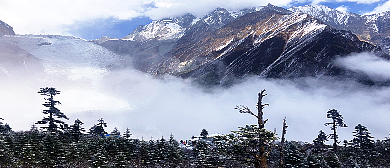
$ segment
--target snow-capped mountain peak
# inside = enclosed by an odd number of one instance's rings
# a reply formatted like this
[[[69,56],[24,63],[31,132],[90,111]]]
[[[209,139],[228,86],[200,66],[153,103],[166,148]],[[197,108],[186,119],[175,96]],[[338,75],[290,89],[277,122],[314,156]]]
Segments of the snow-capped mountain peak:
[[[334,22],[341,25],[347,25],[349,21],[350,17],[354,17],[354,14],[349,12],[345,12],[334,9],[323,5],[305,5],[307,6],[293,7],[288,10],[295,12],[299,12],[306,13],[315,17],[323,21]]]
[[[131,33],[122,39],[124,40],[137,41],[144,41],[153,39],[158,40],[162,40],[177,39],[183,36],[184,32],[189,25],[191,25],[192,21],[196,18],[192,15],[188,14],[181,17],[169,18],[153,21],[152,23],[145,25],[140,26],[135,30]]]

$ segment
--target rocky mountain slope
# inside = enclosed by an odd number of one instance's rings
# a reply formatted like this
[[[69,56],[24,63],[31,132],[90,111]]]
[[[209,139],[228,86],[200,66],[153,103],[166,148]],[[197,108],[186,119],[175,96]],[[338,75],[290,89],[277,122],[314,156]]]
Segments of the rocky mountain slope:
[[[249,75],[257,75],[265,77],[278,78],[284,78],[314,76],[323,76],[321,75],[334,76],[344,75],[347,77],[351,76],[359,78],[365,78],[334,66],[333,61],[337,56],[344,55],[354,52],[361,52],[365,51],[376,52],[386,57],[384,53],[381,53],[379,48],[366,42],[361,41],[351,32],[334,29],[315,18],[307,14],[301,13],[290,13],[286,11],[277,11],[265,8],[262,10],[245,15],[227,24],[218,30],[213,32],[208,36],[200,39],[195,42],[180,43],[170,52],[172,55],[167,61],[163,62],[155,72],[155,74],[169,74],[194,78],[199,82],[205,84],[231,84],[238,78]]]
[[[176,18],[172,18],[155,21],[148,25],[140,27],[132,33],[121,39],[112,39],[106,38],[95,42],[117,53],[132,59],[134,66],[143,71],[159,76],[169,74],[187,78],[190,77],[203,84],[231,84],[235,80],[245,76],[252,75],[275,78],[287,78],[313,76],[341,76],[349,78],[354,78],[361,81],[368,81],[364,75],[349,71],[337,66],[333,62],[336,57],[361,52],[372,52],[388,60],[388,55],[383,52],[380,46],[386,49],[386,45],[389,41],[386,34],[388,25],[385,13],[376,15],[364,16],[342,12],[323,6],[309,6],[287,9],[269,5],[263,7],[247,9],[235,12],[220,8],[201,18],[196,18],[190,14]],[[365,24],[364,28],[358,24]]]
[[[369,15],[361,15],[349,12],[342,12],[332,8],[326,6],[318,5],[306,5],[308,6],[294,7],[288,9],[294,12],[301,12],[309,14],[312,16],[317,18],[322,21],[326,24],[340,30],[346,30],[351,31],[359,37],[359,39],[370,42],[370,43],[381,46],[385,52],[390,53],[390,11]]]
[[[125,37],[121,39],[113,39],[109,37],[103,37],[98,40],[94,40],[93,42],[102,46],[118,54],[123,55],[127,59],[131,59],[133,63],[133,66],[142,71],[147,72],[157,68],[161,62],[169,58],[166,54],[179,42],[194,38],[197,39],[201,36],[207,36],[207,32],[211,32],[234,20],[234,19],[251,12],[262,9],[261,8],[251,8],[238,11],[228,11],[222,8],[218,8],[209,14],[199,18],[197,18],[190,13],[180,17],[161,19],[163,20],[154,21],[147,25],[142,25]]]
[[[21,74],[34,75],[33,71],[43,71],[43,68],[41,64],[41,60],[35,57],[31,54],[14,44],[4,39],[6,35],[15,35],[13,28],[4,22],[0,21],[0,78],[3,80],[13,76],[20,76]]]
[[[0,37],[4,35],[15,35],[15,31],[14,33],[13,28],[6,23],[0,20]]]

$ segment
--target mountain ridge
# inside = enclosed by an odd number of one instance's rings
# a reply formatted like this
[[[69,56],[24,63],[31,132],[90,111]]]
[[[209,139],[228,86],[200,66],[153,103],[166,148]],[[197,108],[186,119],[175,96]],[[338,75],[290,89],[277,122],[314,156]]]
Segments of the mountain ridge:
[[[344,56],[352,53],[367,52],[372,52],[377,55],[388,59],[388,44],[390,40],[380,42],[374,38],[366,38],[365,34],[374,25],[370,24],[362,29],[355,25],[350,25],[350,22],[358,21],[364,23],[369,22],[363,16],[347,12],[341,12],[325,6],[308,6],[286,9],[269,4],[266,6],[246,9],[238,11],[229,11],[222,8],[218,8],[212,12],[200,18],[194,18],[189,13],[185,16],[191,16],[186,23],[187,27],[181,27],[180,31],[176,31],[176,37],[168,33],[165,39],[157,36],[147,36],[151,38],[135,38],[108,40],[99,44],[105,47],[134,60],[133,64],[142,71],[158,76],[172,75],[192,79],[206,85],[229,85],[237,78],[241,78],[248,75],[255,75],[270,78],[287,78],[311,76],[344,76],[348,78],[355,78],[361,81],[369,81],[368,77],[339,67],[332,62],[338,56]],[[156,26],[162,20],[154,22],[137,30],[129,35],[136,37],[136,33],[144,34],[151,30],[144,27]],[[385,14],[364,16],[366,18],[371,18],[371,22],[376,22]],[[376,24],[379,32],[387,29]],[[168,26],[160,24],[160,30]],[[126,48],[131,48],[133,54],[130,54]],[[382,46],[386,53],[381,50]],[[371,34],[376,32],[371,30]]]

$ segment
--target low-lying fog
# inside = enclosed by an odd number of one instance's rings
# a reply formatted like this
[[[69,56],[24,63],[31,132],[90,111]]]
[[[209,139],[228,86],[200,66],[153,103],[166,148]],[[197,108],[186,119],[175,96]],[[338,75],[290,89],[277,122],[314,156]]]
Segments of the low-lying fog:
[[[366,86],[350,81],[343,81],[330,78],[320,80],[312,78],[302,78],[295,81],[270,79],[262,79],[255,77],[250,77],[244,82],[228,88],[217,88],[210,91],[191,85],[190,81],[172,77],[164,79],[156,79],[147,74],[131,69],[125,69],[113,71],[102,68],[83,66],[74,66],[50,68],[47,64],[45,74],[38,74],[34,77],[28,76],[21,78],[5,76],[1,81],[0,94],[0,113],[4,123],[10,124],[14,131],[30,129],[31,125],[45,116],[41,111],[46,108],[41,105],[45,98],[37,93],[40,87],[54,87],[62,92],[54,98],[61,102],[57,107],[70,118],[67,123],[72,124],[77,118],[86,123],[82,126],[87,130],[102,117],[108,124],[106,132],[111,132],[115,126],[122,132],[128,127],[135,138],[154,139],[174,135],[176,139],[190,139],[193,135],[198,137],[203,127],[211,134],[219,133],[226,134],[240,126],[257,123],[256,118],[248,114],[241,114],[233,108],[237,105],[247,105],[251,110],[256,111],[257,95],[262,89],[266,89],[267,96],[262,100],[270,105],[264,108],[264,117],[270,119],[266,124],[266,129],[275,130],[280,137],[283,118],[287,116],[287,139],[311,142],[316,138],[320,129],[330,135],[331,129],[323,124],[331,120],[326,118],[326,112],[330,109],[336,109],[340,111],[348,127],[338,129],[340,140],[351,140],[354,127],[359,123],[366,126],[376,139],[383,139],[389,136],[390,130],[390,87],[374,87]],[[389,62],[367,54],[359,54],[338,60],[339,64],[355,71],[361,71],[379,80],[390,79]]]

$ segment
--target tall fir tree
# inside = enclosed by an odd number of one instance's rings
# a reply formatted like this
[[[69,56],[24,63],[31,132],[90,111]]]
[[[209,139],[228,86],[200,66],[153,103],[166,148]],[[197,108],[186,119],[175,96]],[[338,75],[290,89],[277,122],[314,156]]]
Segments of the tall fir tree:
[[[325,122],[325,126],[326,126],[330,125],[333,132],[334,133],[330,134],[330,138],[334,140],[333,146],[333,150],[336,151],[337,151],[338,143],[337,139],[338,139],[337,131],[337,127],[347,127],[347,126],[344,122],[343,118],[339,111],[335,110],[337,109],[332,109],[327,112],[327,118],[333,119],[332,120],[332,122],[326,123]]]
[[[60,101],[55,101],[54,98],[55,95],[60,94],[60,91],[58,91],[54,88],[51,88],[48,87],[44,88],[40,88],[40,89],[39,93],[42,95],[49,97],[44,99],[47,101],[42,105],[50,109],[44,110],[43,111],[44,114],[48,114],[48,117],[44,117],[42,120],[37,122],[36,124],[48,124],[48,126],[40,127],[44,129],[45,129],[49,132],[53,132],[60,131],[57,129],[59,129],[63,130],[67,128],[67,124],[66,123],[58,119],[66,119],[68,120],[67,116],[63,113],[56,107],[55,106],[62,103],[58,102]]]
[[[355,125],[354,137],[351,141],[350,143],[353,150],[354,157],[358,165],[364,167],[369,167],[373,166],[368,163],[373,159],[375,155],[375,151],[373,151],[375,143],[374,142],[373,138],[370,134],[370,133],[366,127],[360,124],[359,123],[356,127]]]
[[[130,133],[130,129],[128,128],[126,128],[126,130],[124,134],[124,138],[129,139],[130,139],[130,138],[132,134]]]

